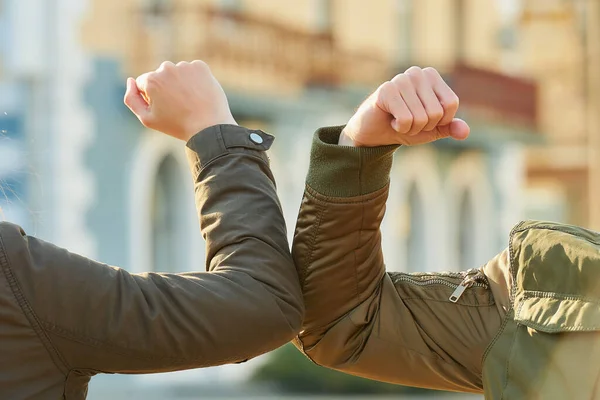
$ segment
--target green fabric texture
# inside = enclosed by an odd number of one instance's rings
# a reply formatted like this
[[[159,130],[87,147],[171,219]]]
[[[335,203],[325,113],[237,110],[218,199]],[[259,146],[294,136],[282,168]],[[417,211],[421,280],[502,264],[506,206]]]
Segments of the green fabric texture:
[[[580,227],[543,222],[525,222],[514,229],[511,238],[511,263],[515,280],[514,305],[516,314],[515,319],[522,324],[545,332],[586,331],[600,329],[600,235]]]
[[[600,234],[580,227],[549,222],[527,221],[516,226],[510,235],[510,268],[513,281],[511,297],[512,307],[499,334],[489,347],[483,363],[483,379],[486,399],[600,399],[600,387],[598,379],[600,373]]]
[[[307,178],[307,185],[322,195],[330,197],[353,197],[368,194],[376,191],[387,185],[389,181],[389,175],[393,160],[393,154],[399,146],[395,145],[376,147],[351,147],[338,145],[338,140],[344,126],[324,127],[315,132],[311,154],[311,160]]]

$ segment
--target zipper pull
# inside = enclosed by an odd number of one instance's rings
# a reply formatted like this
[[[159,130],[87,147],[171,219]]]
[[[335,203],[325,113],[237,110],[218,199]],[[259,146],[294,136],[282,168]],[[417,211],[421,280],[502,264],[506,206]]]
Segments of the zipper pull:
[[[454,303],[458,301],[468,287],[469,288],[474,283],[477,276],[480,272],[478,269],[471,269],[466,271],[466,275],[462,282],[459,284],[450,297],[449,300]]]
[[[467,278],[460,283],[451,295],[449,299],[451,302],[456,303],[460,298],[463,294],[466,289],[470,286],[470,282],[468,278]]]

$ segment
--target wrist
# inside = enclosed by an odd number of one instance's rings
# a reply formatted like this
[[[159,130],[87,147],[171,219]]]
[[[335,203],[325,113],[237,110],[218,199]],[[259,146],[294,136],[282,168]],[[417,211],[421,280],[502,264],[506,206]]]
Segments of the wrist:
[[[208,128],[220,125],[233,125],[237,126],[238,124],[233,117],[230,115],[225,117],[217,119],[208,123],[200,124],[196,123],[193,125],[191,125],[191,128],[186,130],[186,133],[183,139],[186,141],[188,141],[194,136],[200,132]]]
[[[341,133],[338,140],[338,145],[344,146],[355,147],[356,147],[356,145],[352,139],[346,134],[346,130],[344,128]]]

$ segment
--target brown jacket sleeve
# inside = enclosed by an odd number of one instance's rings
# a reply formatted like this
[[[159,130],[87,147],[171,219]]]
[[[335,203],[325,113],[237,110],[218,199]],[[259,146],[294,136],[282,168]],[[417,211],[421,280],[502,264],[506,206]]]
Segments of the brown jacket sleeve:
[[[187,153],[195,184],[196,203],[203,235],[207,244],[207,272],[175,274],[135,274],[90,260],[24,234],[14,225],[2,224],[0,235],[6,256],[2,266],[15,297],[59,369],[65,374],[74,370],[127,373],[174,371],[243,361],[283,345],[297,335],[303,315],[303,303],[296,273],[287,242],[285,224],[265,151],[270,147],[273,137],[260,131],[252,131],[236,126],[223,125],[209,128],[193,137],[187,145]],[[264,141],[258,145],[249,138],[251,133],[260,135]]]
[[[499,328],[500,318],[484,276],[477,270],[460,273],[386,273],[381,246],[380,225],[384,214],[393,154],[397,147],[355,148],[336,145],[342,127],[320,129],[315,136],[306,188],[296,228],[292,253],[300,275],[306,310],[303,326],[295,345],[317,364],[372,379],[405,385],[457,391],[481,392],[481,360],[485,348]],[[449,298],[468,276],[473,280],[454,303]]]

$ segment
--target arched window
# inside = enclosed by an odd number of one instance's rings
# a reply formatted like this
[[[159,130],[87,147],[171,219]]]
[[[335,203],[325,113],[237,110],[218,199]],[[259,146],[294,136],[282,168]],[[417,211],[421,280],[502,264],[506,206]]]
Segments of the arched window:
[[[412,184],[408,192],[408,221],[406,245],[407,263],[407,272],[414,272],[425,271],[426,267],[426,263],[425,256],[428,249],[426,248],[425,219],[423,201],[415,184]]]
[[[459,207],[458,225],[456,226],[458,239],[457,243],[458,247],[457,251],[459,264],[457,268],[462,269],[474,268],[477,267],[476,262],[476,247],[478,243],[478,239],[475,235],[476,229],[476,223],[474,213],[472,194],[470,190],[464,190],[460,198]]]
[[[154,186],[150,219],[152,223],[152,269],[156,272],[178,272],[188,267],[188,259],[189,249],[187,245],[188,239],[185,213],[187,212],[184,196],[185,188],[177,161],[170,155],[163,159],[158,169]]]

